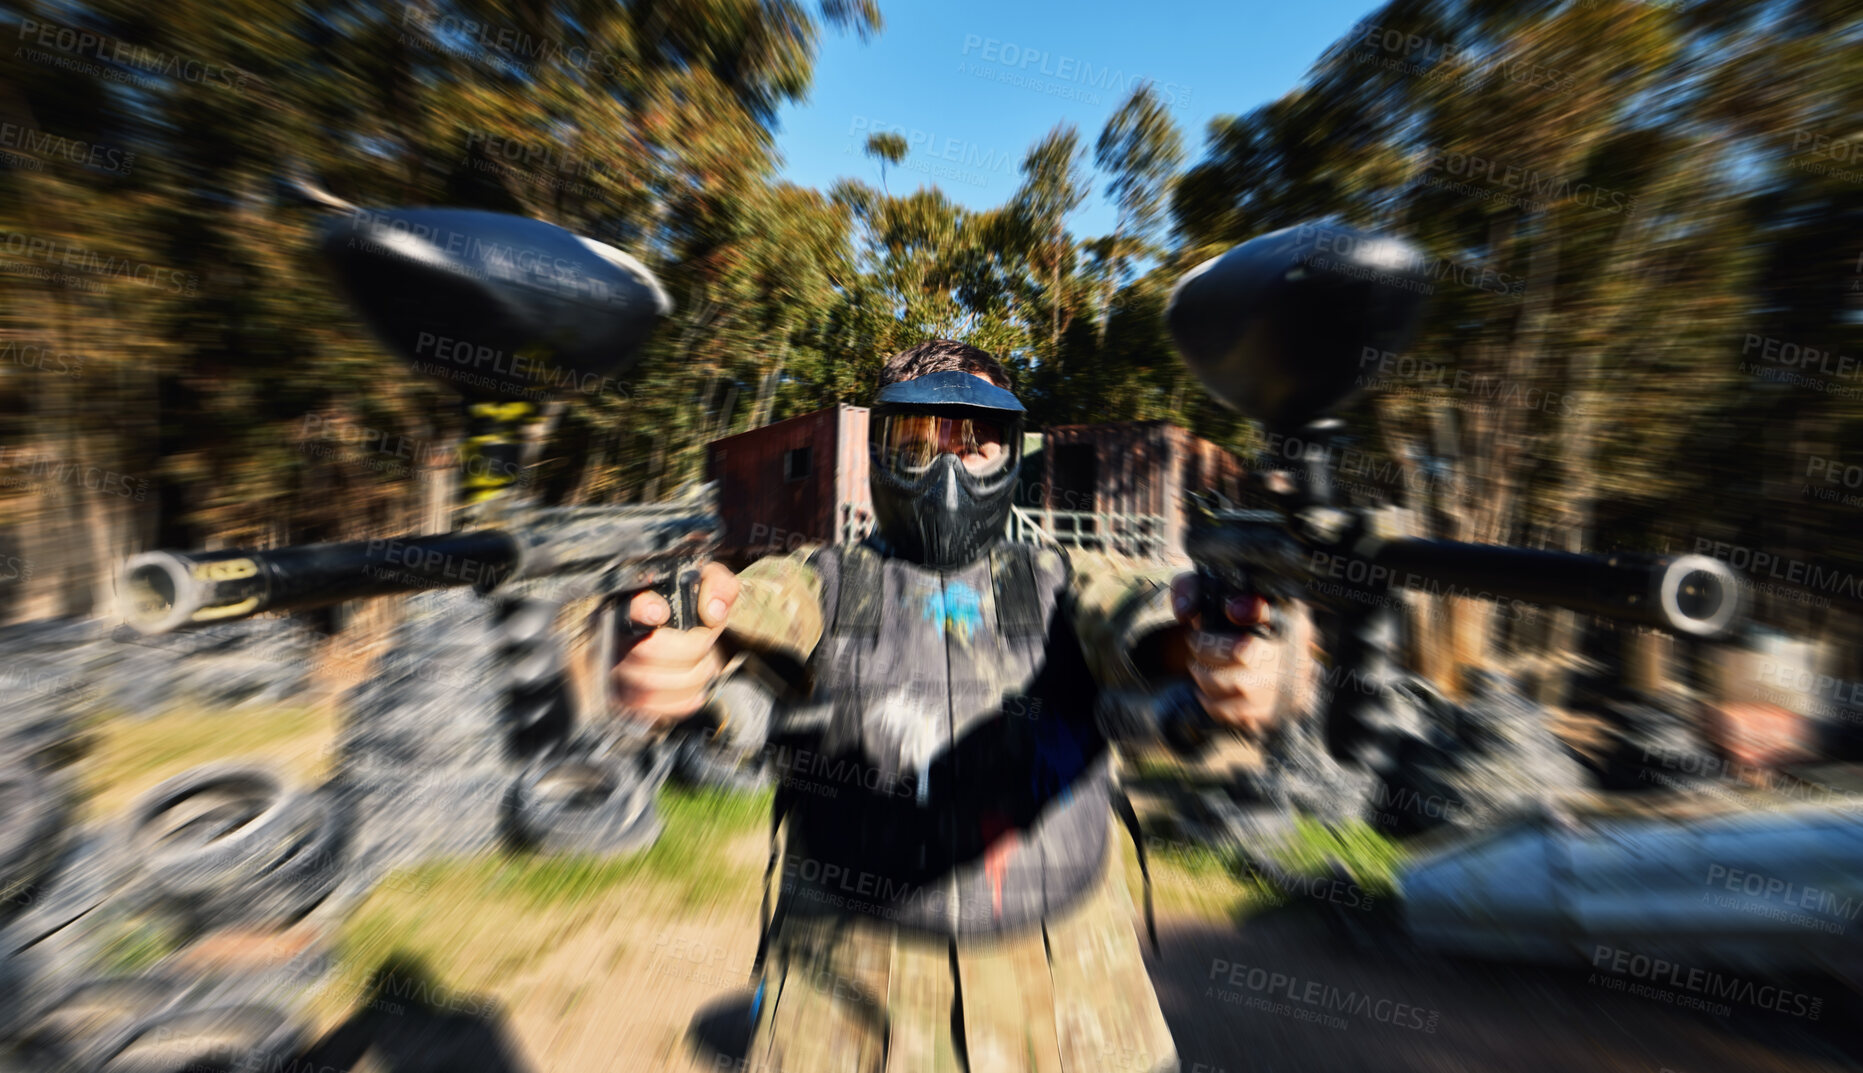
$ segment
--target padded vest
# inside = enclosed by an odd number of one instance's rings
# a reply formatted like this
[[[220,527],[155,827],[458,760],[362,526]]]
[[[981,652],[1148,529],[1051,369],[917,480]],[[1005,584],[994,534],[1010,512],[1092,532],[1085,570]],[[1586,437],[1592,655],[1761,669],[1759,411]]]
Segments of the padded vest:
[[[826,549],[814,558],[831,624],[810,660],[813,702],[832,708],[825,732],[811,746],[775,749],[779,817],[789,818],[778,912],[876,915],[911,929],[954,935],[984,934],[1031,926],[1086,894],[1100,877],[1107,841],[1111,778],[1109,745],[1092,719],[1097,692],[1068,616],[1060,607],[1070,573],[1064,559],[1027,545],[999,544],[987,559],[942,571],[882,556],[866,544]]]

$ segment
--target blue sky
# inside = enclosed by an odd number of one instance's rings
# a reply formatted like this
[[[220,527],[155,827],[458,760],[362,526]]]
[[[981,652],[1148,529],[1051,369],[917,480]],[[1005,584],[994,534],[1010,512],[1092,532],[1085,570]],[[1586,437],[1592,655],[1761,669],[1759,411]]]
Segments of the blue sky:
[[[870,42],[832,33],[825,35],[809,101],[783,110],[778,145],[785,159],[784,178],[824,189],[841,175],[879,184],[878,166],[861,152],[868,132],[896,129],[912,143],[904,167],[889,169],[887,184],[895,194],[934,184],[960,204],[983,209],[1006,201],[1019,182],[1018,166],[1025,150],[1060,120],[1077,124],[1088,152],[1133,78],[1157,82],[1185,136],[1188,160],[1201,158],[1206,124],[1218,115],[1243,114],[1280,96],[1297,83],[1325,48],[1380,5],[1372,0],[1205,0],[1146,3],[1127,0],[880,0],[887,28]],[[1097,177],[1093,195],[1071,220],[1080,237],[1111,232],[1114,216]]]

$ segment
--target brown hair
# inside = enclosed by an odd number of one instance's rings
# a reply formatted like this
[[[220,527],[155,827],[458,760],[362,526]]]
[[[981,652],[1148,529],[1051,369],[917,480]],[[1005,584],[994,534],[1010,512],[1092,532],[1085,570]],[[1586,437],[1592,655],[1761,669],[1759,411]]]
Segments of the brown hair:
[[[883,387],[937,372],[958,371],[984,374],[998,386],[1013,391],[1013,381],[1008,371],[998,359],[987,351],[950,339],[934,339],[895,354],[885,361],[879,375],[879,386]]]

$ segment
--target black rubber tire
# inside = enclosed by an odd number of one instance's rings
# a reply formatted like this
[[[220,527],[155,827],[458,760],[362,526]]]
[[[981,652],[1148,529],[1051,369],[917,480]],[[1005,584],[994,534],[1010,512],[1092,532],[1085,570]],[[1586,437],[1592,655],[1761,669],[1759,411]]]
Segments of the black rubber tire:
[[[51,779],[30,765],[12,762],[0,764],[0,922],[11,918],[26,907],[28,893],[47,876],[62,854],[69,816],[67,804]]]
[[[334,792],[290,793],[268,772],[248,767],[212,766],[188,772],[155,788],[132,809],[128,840],[139,864],[144,894],[149,900],[184,910],[199,924],[288,923],[309,910],[343,879],[352,824],[347,800]],[[188,804],[203,799],[206,805],[189,813]],[[167,823],[179,814],[185,819],[178,827]]]
[[[169,1009],[186,990],[181,981],[161,976],[112,976],[83,981],[67,989],[52,1005],[19,1034],[19,1043],[32,1053],[59,1059],[52,1068],[88,1068],[99,1064],[103,1052],[129,1028]]]
[[[165,781],[140,798],[129,811],[126,849],[150,876],[162,875],[166,892],[211,894],[223,885],[225,875],[236,872],[282,817],[289,797],[278,777],[263,769],[231,765],[206,765]],[[190,886],[189,876],[198,876],[198,887]]]
[[[661,825],[654,807],[654,785],[620,764],[580,759],[554,759],[530,766],[510,788],[503,811],[505,839],[515,847],[542,852],[611,855],[628,854],[648,849],[659,836]]]
[[[302,1053],[307,1043],[303,1030],[289,1015],[273,1007],[257,1004],[172,1010],[149,1017],[129,1028],[103,1049],[93,1073],[239,1073],[243,1071],[288,1068],[288,1060]]]
[[[205,908],[214,923],[258,923],[284,925],[297,921],[320,903],[348,876],[353,830],[353,809],[350,799],[331,787],[291,796],[260,853],[249,862],[252,868],[227,889],[225,898],[207,901]]]

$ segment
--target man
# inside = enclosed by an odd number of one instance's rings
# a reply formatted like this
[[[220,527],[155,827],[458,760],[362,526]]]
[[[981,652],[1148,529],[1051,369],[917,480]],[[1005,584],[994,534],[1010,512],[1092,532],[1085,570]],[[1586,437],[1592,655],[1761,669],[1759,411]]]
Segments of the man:
[[[816,1073],[887,1071],[1175,1071],[1175,1051],[1143,964],[1108,820],[1118,802],[1109,749],[1113,739],[1174,740],[1173,720],[1259,735],[1294,705],[1288,683],[1307,680],[1305,620],[1283,634],[1261,602],[1229,606],[1230,632],[1206,635],[1194,613],[1194,577],[1127,580],[1131,599],[1086,598],[1092,579],[1077,579],[1059,550],[1003,542],[1021,459],[1023,409],[1000,362],[975,347],[938,339],[889,358],[870,418],[870,480],[877,530],[865,543],[758,561],[737,577],[714,563],[701,580],[701,629],[654,630],[625,654],[612,673],[618,703],[637,718],[669,722],[711,705],[739,745],[757,748],[777,732],[808,745],[778,750],[777,823],[787,823],[780,897],[764,937],[748,1068]],[[807,668],[807,685],[788,696],[768,678],[724,671],[780,657]],[[647,592],[629,607],[637,628],[668,622],[665,601]]]

